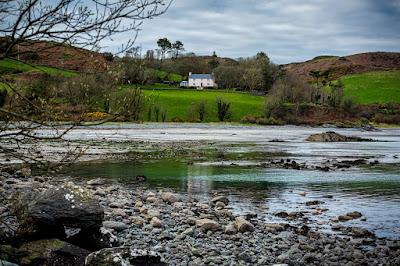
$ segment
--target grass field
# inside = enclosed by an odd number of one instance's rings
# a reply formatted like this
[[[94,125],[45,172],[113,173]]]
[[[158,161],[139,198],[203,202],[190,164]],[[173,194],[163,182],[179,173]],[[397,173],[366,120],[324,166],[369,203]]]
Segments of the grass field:
[[[31,72],[35,71],[42,72],[52,75],[59,75],[68,77],[76,75],[76,73],[72,71],[49,67],[43,66],[33,66],[17,60],[9,59],[3,59],[1,60],[0,61],[0,74],[15,74],[27,72]]]
[[[345,96],[350,96],[354,97],[356,102],[362,104],[385,103],[400,103],[400,71],[388,71],[384,72],[373,72],[361,74],[347,76],[342,78],[345,88]]]
[[[219,97],[231,103],[230,111],[232,112],[229,121],[239,122],[243,116],[250,114],[251,115],[258,116],[262,115],[265,97],[256,96],[245,93],[229,92],[223,92],[216,90],[205,90],[201,91],[193,90],[184,90],[180,89],[172,90],[147,90],[144,90],[146,101],[147,110],[151,106],[157,106],[166,111],[167,115],[167,121],[170,121],[175,118],[179,118],[185,121],[189,121],[194,118],[197,119],[196,105],[203,100],[206,106],[206,122],[217,122],[216,99]]]

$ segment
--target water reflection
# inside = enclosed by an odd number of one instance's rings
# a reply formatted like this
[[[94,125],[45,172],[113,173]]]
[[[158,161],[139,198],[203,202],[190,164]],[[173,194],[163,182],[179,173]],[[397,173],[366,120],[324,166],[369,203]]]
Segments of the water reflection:
[[[316,216],[311,216],[311,220],[318,221],[322,229],[329,230],[327,223],[332,217],[356,210],[362,212],[368,221],[355,220],[346,224],[362,226],[375,231],[378,235],[395,238],[400,238],[400,182],[400,176],[398,172],[369,171],[357,170],[351,171],[322,173],[317,171],[304,171],[273,169],[267,169],[251,167],[227,167],[202,164],[189,164],[177,161],[154,161],[145,163],[129,162],[116,162],[86,163],[77,165],[68,173],[75,176],[90,177],[104,177],[118,179],[122,182],[130,182],[136,175],[145,175],[150,187],[169,188],[186,193],[207,202],[215,193],[229,195],[233,212],[240,214],[247,213],[256,213],[267,221],[280,221],[273,214],[279,211],[303,211],[311,213],[313,208],[304,204],[308,201],[317,199],[324,202],[320,207],[329,209],[326,213]],[[307,193],[306,198],[298,194],[303,191]]]

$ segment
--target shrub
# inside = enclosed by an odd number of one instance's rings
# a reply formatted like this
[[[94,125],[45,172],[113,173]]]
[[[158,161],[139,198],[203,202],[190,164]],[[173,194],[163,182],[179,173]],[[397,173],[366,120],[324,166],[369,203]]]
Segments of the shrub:
[[[342,105],[343,110],[344,110],[349,113],[353,112],[356,106],[355,101],[353,97],[346,97],[343,101],[341,105]]]
[[[218,118],[221,122],[225,121],[225,119],[229,118],[230,114],[230,109],[231,103],[226,101],[221,98],[217,98],[216,102],[217,108],[217,114]]]
[[[202,122],[205,120],[206,112],[206,103],[203,101],[202,101],[198,103],[198,109],[197,107],[199,121]]]
[[[53,91],[52,93],[54,97],[61,97],[66,99],[72,104],[85,104],[92,107],[100,105],[105,99],[109,98],[111,93],[116,90],[117,84],[114,78],[110,75],[106,73],[99,73],[95,74],[82,74],[66,79],[58,85],[53,87]]]
[[[116,106],[120,106],[119,107],[118,113],[134,121],[139,121],[141,115],[144,108],[144,97],[143,92],[139,89],[131,89],[124,94],[122,99],[118,99],[117,102]]]
[[[3,89],[0,89],[0,108],[2,108],[5,104],[7,96],[7,90]]]

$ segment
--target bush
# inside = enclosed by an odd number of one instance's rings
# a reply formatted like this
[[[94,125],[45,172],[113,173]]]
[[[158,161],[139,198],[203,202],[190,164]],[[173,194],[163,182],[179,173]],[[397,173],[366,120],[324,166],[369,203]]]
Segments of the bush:
[[[0,108],[2,108],[5,104],[7,96],[7,90],[3,89],[0,89]]]
[[[217,113],[218,119],[222,122],[229,118],[230,114],[230,109],[231,103],[226,101],[221,98],[217,98],[216,102],[217,108]]]
[[[89,106],[95,107],[99,107],[104,101],[110,97],[111,93],[115,91],[117,87],[116,80],[110,75],[106,73],[100,73],[96,74],[81,74],[64,80],[61,84],[54,86],[53,91],[53,97],[61,97],[67,99],[70,103],[75,105],[80,104],[85,104]]]
[[[123,98],[118,98],[115,105],[119,108],[118,113],[125,116],[127,118],[134,121],[139,121],[144,108],[144,96],[143,92],[139,89],[132,89],[128,91],[122,96],[118,96]]]
[[[354,110],[356,106],[355,101],[353,97],[346,97],[343,101],[341,105],[342,105],[343,110],[344,110],[349,113],[352,113]]]

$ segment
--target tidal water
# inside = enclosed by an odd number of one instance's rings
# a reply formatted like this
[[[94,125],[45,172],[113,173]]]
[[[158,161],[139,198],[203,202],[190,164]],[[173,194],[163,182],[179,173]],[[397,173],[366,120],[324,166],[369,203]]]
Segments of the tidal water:
[[[146,185],[163,189],[170,189],[188,194],[205,201],[216,194],[228,195],[234,212],[238,214],[255,213],[266,221],[277,222],[284,221],[272,215],[279,211],[302,211],[309,212],[312,225],[322,230],[330,231],[329,220],[333,217],[352,211],[360,211],[367,221],[356,220],[343,224],[349,226],[361,226],[373,231],[379,236],[400,239],[400,129],[384,129],[376,131],[366,131],[355,129],[314,128],[289,126],[279,127],[244,126],[212,124],[146,124],[142,125],[126,124],[112,124],[95,128],[74,130],[65,137],[70,140],[116,142],[124,142],[123,146],[114,146],[124,152],[130,141],[185,143],[200,142],[205,146],[222,147],[226,152],[243,154],[243,160],[228,161],[215,159],[188,162],[178,159],[137,161],[119,160],[81,163],[72,168],[68,175],[91,178],[100,177],[110,178],[129,183],[138,175],[144,175],[148,178]],[[379,167],[363,167],[326,172],[315,170],[294,170],[256,167],[260,162],[259,157],[256,162],[245,156],[251,152],[282,153],[282,158],[286,157],[310,164],[330,160],[363,159],[380,162]],[[304,140],[311,134],[324,132],[332,130],[342,134],[359,136],[376,140],[372,142],[344,143],[311,143]],[[325,213],[318,215],[311,215],[314,210],[304,203],[311,200],[319,200],[323,202],[319,207],[328,209]],[[300,196],[299,192],[306,192],[306,196]],[[97,147],[91,147],[92,151]]]

